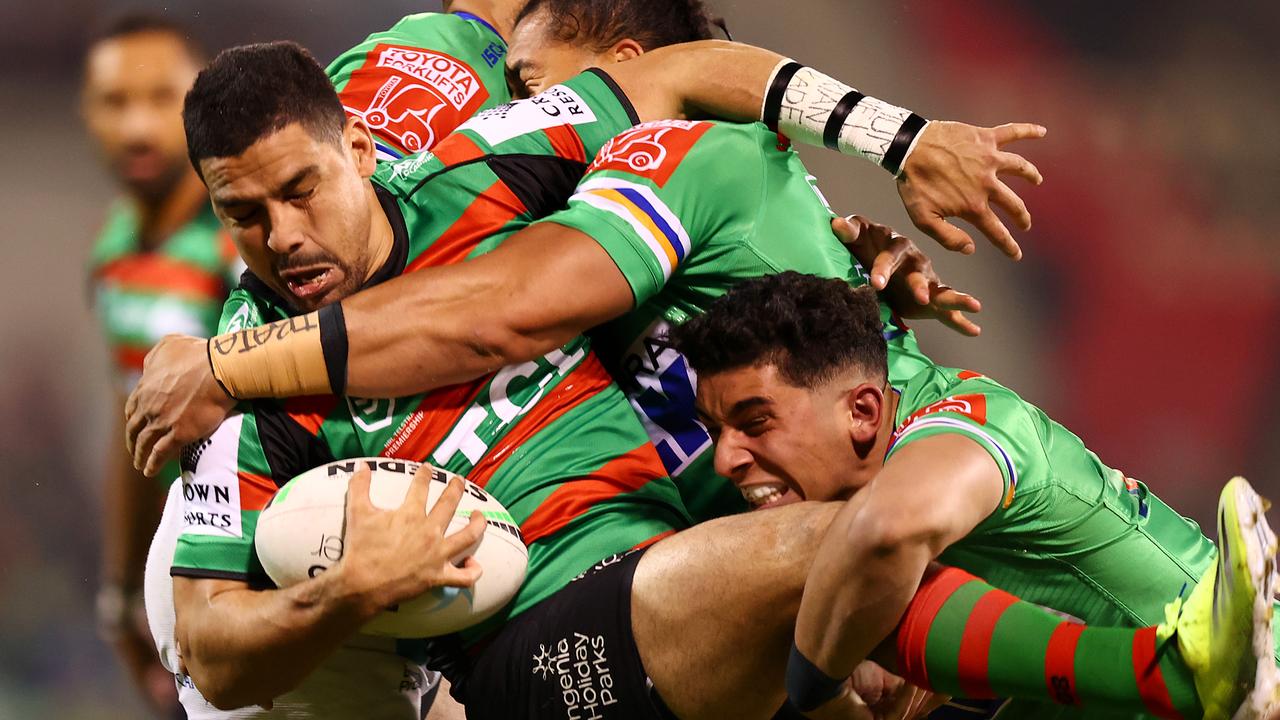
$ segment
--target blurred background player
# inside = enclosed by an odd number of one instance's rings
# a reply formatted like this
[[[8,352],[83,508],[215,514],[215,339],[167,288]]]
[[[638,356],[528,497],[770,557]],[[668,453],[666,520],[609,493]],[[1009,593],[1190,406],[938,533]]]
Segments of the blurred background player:
[[[123,15],[105,27],[90,45],[85,61],[82,107],[85,122],[122,194],[111,207],[92,254],[90,273],[92,301],[112,357],[113,402],[109,413],[117,422],[107,459],[101,586],[96,604],[100,633],[112,646],[153,709],[172,713],[177,707],[172,678],[161,666],[141,615],[141,583],[146,550],[163,506],[166,488],[179,474],[172,464],[152,480],[137,472],[120,446],[124,399],[138,379],[146,352],[167,333],[208,334],[215,329],[220,309],[240,265],[234,249],[211,210],[203,186],[188,164],[180,111],[182,99],[206,57],[185,28],[155,15]]]

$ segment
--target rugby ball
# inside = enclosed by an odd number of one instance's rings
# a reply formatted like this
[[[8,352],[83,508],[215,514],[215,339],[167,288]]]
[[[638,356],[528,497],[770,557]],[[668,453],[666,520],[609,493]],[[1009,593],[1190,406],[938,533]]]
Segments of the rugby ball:
[[[255,549],[265,572],[279,588],[288,587],[326,571],[343,557],[346,495],[349,478],[366,462],[372,465],[370,500],[377,509],[398,509],[405,499],[410,482],[422,463],[386,458],[366,458],[331,462],[301,474],[282,487],[260,515],[255,532]],[[507,509],[477,485],[466,480],[466,489],[446,535],[464,528],[473,512],[483,512],[488,525],[479,543],[454,561],[473,555],[482,567],[483,575],[472,588],[437,588],[385,611],[363,628],[364,633],[399,638],[420,638],[448,634],[481,622],[505,606],[514,596],[524,580],[529,556],[517,525]],[[453,474],[436,468],[428,468],[432,475],[425,513],[438,501]]]

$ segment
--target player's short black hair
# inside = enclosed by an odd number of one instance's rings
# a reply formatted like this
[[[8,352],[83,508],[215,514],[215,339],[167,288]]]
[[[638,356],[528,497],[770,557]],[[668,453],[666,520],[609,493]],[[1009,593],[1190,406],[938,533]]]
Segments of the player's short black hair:
[[[207,47],[195,36],[190,27],[165,15],[146,11],[132,11],[112,16],[94,30],[90,36],[87,48],[91,49],[104,42],[146,33],[156,33],[172,35],[182,43],[192,60],[202,66],[209,56]]]
[[[202,159],[238,156],[260,139],[295,123],[302,124],[315,138],[340,143],[346,118],[341,102],[324,70],[309,51],[292,41],[278,41],[235,47],[222,51],[197,77],[185,100],[183,114],[190,160],[198,172]]]
[[[790,271],[741,283],[711,304],[706,313],[672,329],[669,338],[697,373],[704,376],[757,365],[774,365],[786,381],[799,387],[811,388],[854,366],[876,379],[887,380],[887,350],[877,297],[869,287],[855,289],[842,280],[826,279]]]
[[[562,42],[574,42],[587,45],[598,52],[604,50],[629,37],[638,42],[646,51],[680,43],[714,38],[714,28],[723,23],[711,15],[701,0],[529,0],[517,17],[516,24],[539,12],[547,12],[556,38]]]

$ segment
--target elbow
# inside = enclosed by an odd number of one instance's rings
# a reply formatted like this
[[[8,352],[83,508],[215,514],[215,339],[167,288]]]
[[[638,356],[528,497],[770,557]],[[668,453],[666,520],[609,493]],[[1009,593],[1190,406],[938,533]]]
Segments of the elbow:
[[[221,711],[230,711],[242,708],[265,704],[272,699],[256,697],[250,688],[238,686],[236,680],[224,673],[220,673],[193,659],[187,662],[188,677],[203,698],[215,708]]]

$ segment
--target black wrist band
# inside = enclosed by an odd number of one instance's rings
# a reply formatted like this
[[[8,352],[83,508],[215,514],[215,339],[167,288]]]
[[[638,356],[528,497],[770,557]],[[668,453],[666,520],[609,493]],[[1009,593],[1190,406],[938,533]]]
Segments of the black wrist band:
[[[206,353],[209,364],[211,375],[219,387],[229,399],[239,402],[239,399],[234,396],[218,377],[216,371],[213,360],[213,338],[209,338],[206,344]]]
[[[829,149],[838,151],[841,132],[846,121],[854,109],[866,96],[861,92],[854,90],[844,96],[839,102],[828,119],[824,134],[824,145]]]
[[[320,340],[331,392],[335,395],[341,396],[346,394],[349,349],[346,325],[341,302],[324,306],[319,311]]]
[[[918,134],[929,121],[915,113],[911,113],[903,124],[886,152],[881,165],[892,174],[896,176],[899,172],[908,150]]]
[[[787,88],[794,77],[804,66],[794,61],[783,66],[777,73],[767,93],[763,109],[762,121],[773,133],[778,131],[782,103],[785,97]]]
[[[799,710],[806,713],[818,708],[840,695],[845,683],[845,679],[831,678],[818,668],[800,652],[793,640],[785,676],[785,684],[789,700]]]

